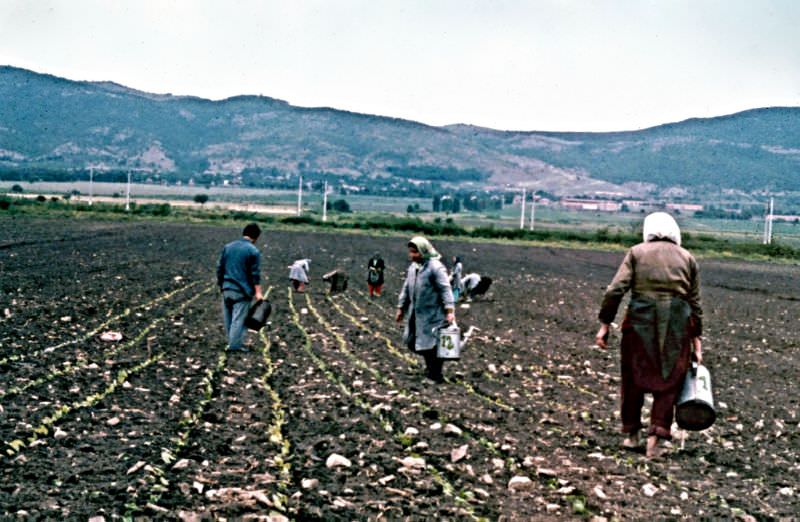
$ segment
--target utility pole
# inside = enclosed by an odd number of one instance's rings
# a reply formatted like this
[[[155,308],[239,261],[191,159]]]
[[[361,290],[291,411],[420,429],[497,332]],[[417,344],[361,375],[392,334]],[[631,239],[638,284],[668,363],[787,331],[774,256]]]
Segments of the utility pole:
[[[764,230],[762,243],[766,245],[771,244],[772,238],[772,232],[773,228],[772,225],[773,221],[774,203],[774,199],[775,198],[771,197],[767,213],[765,216]]]
[[[297,207],[297,216],[301,215],[302,203],[302,173],[299,178],[298,192]]]
[[[532,199],[530,215],[530,231],[534,231],[535,221],[535,193]]]
[[[771,244],[772,240],[773,225],[774,203],[774,198],[771,197],[770,200],[768,220],[767,224],[768,226],[767,244]]]
[[[526,192],[524,187],[523,186],[522,191],[521,208],[520,225],[519,229],[524,229],[525,211],[525,200]]]
[[[125,210],[126,212],[130,211],[130,200],[131,178],[131,171],[129,168],[127,175],[126,199]]]
[[[328,183],[326,179],[324,183],[323,204],[323,214],[322,221],[325,222],[327,221],[327,203],[328,187]]]
[[[89,196],[89,206],[93,206],[93,167],[90,167],[90,175]]]

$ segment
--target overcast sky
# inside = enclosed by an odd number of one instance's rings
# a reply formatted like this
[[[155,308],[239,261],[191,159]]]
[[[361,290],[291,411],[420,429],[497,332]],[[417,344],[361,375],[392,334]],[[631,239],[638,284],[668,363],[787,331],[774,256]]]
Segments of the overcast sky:
[[[501,129],[536,130],[619,130],[636,129],[698,116],[713,116],[764,106],[800,106],[800,0],[661,0],[546,0],[512,1],[426,0],[216,1],[0,0],[0,63],[79,80],[109,80],[143,90],[219,99],[238,94],[263,94],[303,106],[323,106],[410,119],[436,125],[467,123]]]

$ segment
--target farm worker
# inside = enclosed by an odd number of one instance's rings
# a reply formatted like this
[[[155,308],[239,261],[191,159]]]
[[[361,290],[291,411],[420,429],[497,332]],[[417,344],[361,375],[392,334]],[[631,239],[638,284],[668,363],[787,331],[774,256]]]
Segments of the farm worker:
[[[385,265],[384,261],[379,253],[375,253],[368,261],[368,265],[367,280],[370,297],[376,296],[380,297],[383,285],[384,285],[384,275]]]
[[[411,263],[398,300],[396,319],[398,323],[406,319],[403,341],[413,351],[420,353],[425,358],[427,377],[437,383],[443,382],[443,361],[437,357],[438,329],[448,323],[455,322],[453,294],[448,280],[446,269],[440,260],[440,256],[428,240],[420,236],[411,239],[407,245]]]
[[[461,282],[461,279],[463,271],[463,266],[460,257],[454,255],[452,259],[453,265],[450,281],[453,292],[455,302],[458,302],[459,298],[464,292],[464,287]]]
[[[223,313],[225,332],[228,339],[228,351],[247,351],[243,346],[244,324],[253,296],[257,300],[263,299],[262,290],[260,283],[260,254],[255,244],[261,232],[258,224],[252,223],[244,227],[242,238],[225,245],[220,255],[217,265],[217,282],[223,297]]]
[[[599,313],[600,326],[595,341],[599,347],[606,348],[609,328],[624,294],[630,289],[631,298],[622,327],[621,360],[621,409],[622,431],[627,436],[621,445],[631,448],[639,445],[639,432],[642,428],[640,417],[645,393],[652,393],[653,399],[645,454],[650,458],[659,456],[665,451],[661,441],[670,439],[674,406],[690,364],[691,352],[701,361],[702,310],[700,303],[700,282],[697,262],[689,252],[681,247],[680,229],[671,215],[657,211],[644,219],[643,242],[630,249],[605,293]]]
[[[467,300],[471,301],[473,297],[485,294],[492,282],[491,277],[481,276],[476,273],[471,273],[461,279],[461,284],[464,289],[464,294]]]
[[[309,264],[311,259],[305,259],[301,259],[294,261],[292,265],[289,266],[290,270],[290,274],[289,277],[292,283],[294,290],[302,294],[305,290],[305,285],[309,283],[308,275],[309,269]]]

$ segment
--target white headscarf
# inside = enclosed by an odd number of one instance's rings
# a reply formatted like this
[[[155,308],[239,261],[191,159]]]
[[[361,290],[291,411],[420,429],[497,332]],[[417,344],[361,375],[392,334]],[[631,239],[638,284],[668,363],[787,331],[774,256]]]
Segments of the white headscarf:
[[[643,228],[643,238],[646,243],[658,239],[666,239],[671,241],[680,246],[681,244],[681,233],[678,225],[672,216],[664,212],[656,212],[650,214],[645,218]]]

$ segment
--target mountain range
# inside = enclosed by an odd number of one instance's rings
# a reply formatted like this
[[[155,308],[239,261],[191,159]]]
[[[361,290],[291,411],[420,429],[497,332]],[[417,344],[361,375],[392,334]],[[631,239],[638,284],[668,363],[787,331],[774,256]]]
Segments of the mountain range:
[[[617,192],[627,194],[678,189],[698,194],[709,188],[742,191],[800,191],[800,108],[759,108],[721,117],[692,119],[635,131],[595,133],[578,132],[502,131],[461,124],[437,127],[411,121],[324,108],[302,108],[265,96],[238,96],[218,101],[189,96],[147,93],[109,82],[74,81],[4,65],[0,72],[0,171],[5,179],[35,179],[45,173],[68,177],[93,166],[99,170],[120,171],[135,167],[162,181],[197,179],[267,186],[303,173],[365,184],[377,179],[382,183],[448,183],[464,187],[497,187],[520,186],[566,195]]]

